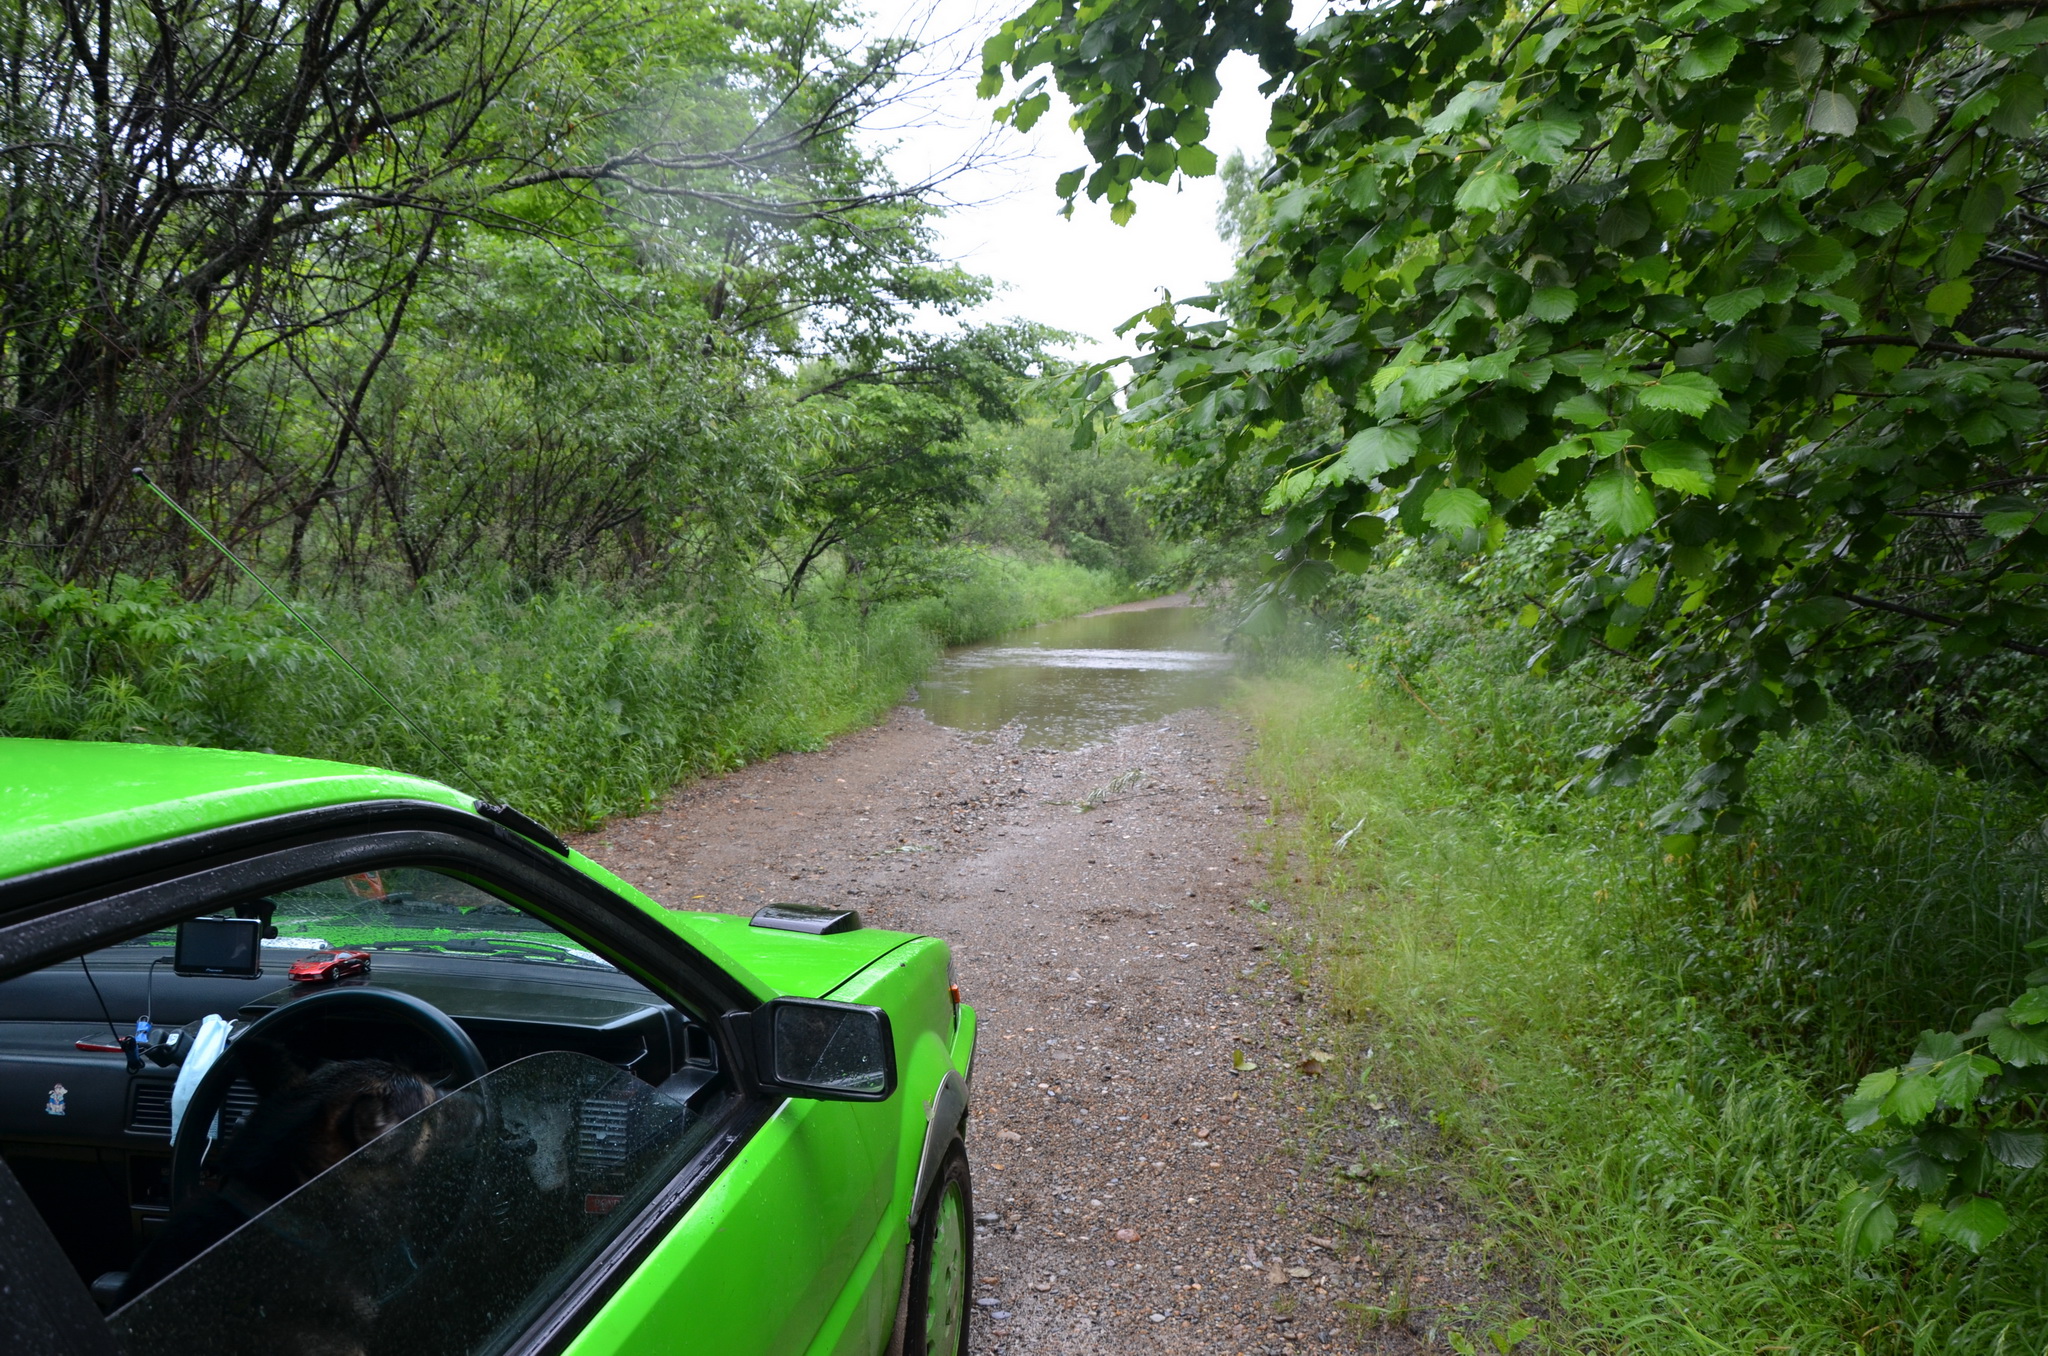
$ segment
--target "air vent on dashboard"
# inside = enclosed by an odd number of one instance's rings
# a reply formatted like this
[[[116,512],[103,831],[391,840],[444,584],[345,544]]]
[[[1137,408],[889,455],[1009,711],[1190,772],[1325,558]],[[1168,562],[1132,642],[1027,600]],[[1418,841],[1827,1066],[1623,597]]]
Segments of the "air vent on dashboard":
[[[220,1115],[220,1128],[223,1138],[232,1135],[255,1109],[259,1100],[258,1094],[246,1080],[238,1078],[231,1086],[224,1100]]]
[[[166,1081],[137,1081],[133,1086],[133,1096],[128,1127],[133,1132],[169,1138],[171,1125],[171,1104],[173,1084]]]
[[[172,1083],[152,1080],[134,1083],[128,1126],[130,1131],[169,1139],[171,1129]],[[221,1114],[221,1125],[224,1134],[232,1134],[255,1108],[259,1099],[253,1087],[244,1079],[237,1079],[226,1095]]]
[[[579,1108],[577,1132],[577,1157],[579,1166],[591,1172],[622,1167],[628,1156],[631,1107],[624,1101],[596,1097],[583,1099]]]

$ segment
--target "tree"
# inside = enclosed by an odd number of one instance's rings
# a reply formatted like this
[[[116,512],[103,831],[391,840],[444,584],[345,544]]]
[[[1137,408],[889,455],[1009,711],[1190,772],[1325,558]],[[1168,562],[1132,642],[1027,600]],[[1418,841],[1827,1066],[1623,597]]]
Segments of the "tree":
[[[1255,52],[1275,90],[1264,215],[1227,293],[1145,312],[1128,413],[1191,469],[1265,463],[1277,588],[1311,594],[1333,570],[1366,568],[1389,535],[1449,535],[1480,550],[1554,506],[1576,506],[1596,528],[1560,556],[1553,591],[1531,604],[1556,630],[1545,664],[1601,646],[1642,659],[1639,718],[1600,754],[1605,779],[1623,779],[1663,739],[1698,740],[1705,764],[1658,823],[1681,835],[1739,819],[1746,762],[1761,738],[1823,712],[1829,690],[1902,659],[1953,672],[2005,654],[2036,682],[2048,644],[2048,526],[2041,387],[2048,370],[2041,123],[2048,23],[2030,3],[1969,0],[1902,9],[1849,0],[1394,4],[1342,11],[1297,34],[1285,0],[1040,0],[987,44],[985,94],[1049,67],[1096,161],[1059,181],[1128,215],[1131,182],[1208,170],[1205,115],[1225,52]],[[1045,107],[1041,75],[1003,106],[1021,124]],[[1098,414],[1113,415],[1107,372],[1087,376]]]
[[[711,342],[757,360],[797,347],[805,308],[858,295],[858,332],[872,331],[877,306],[931,287],[923,186],[894,183],[854,132],[891,98],[912,48],[898,41],[842,51],[833,3],[702,5],[680,0],[624,8],[582,0],[284,0],[277,4],[18,0],[0,22],[0,533],[42,551],[60,578],[178,564],[190,590],[204,592],[216,567],[174,522],[130,495],[126,468],[144,460],[235,543],[259,543],[283,527],[295,578],[316,520],[347,498],[383,373],[406,356],[422,296],[471,284],[497,239],[537,240],[572,257],[626,251],[644,273],[668,269],[700,290]]]

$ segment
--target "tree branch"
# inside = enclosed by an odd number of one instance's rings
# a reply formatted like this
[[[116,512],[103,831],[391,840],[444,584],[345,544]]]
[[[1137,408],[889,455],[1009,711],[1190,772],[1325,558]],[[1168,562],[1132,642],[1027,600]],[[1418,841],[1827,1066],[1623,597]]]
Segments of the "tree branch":
[[[1891,613],[1955,629],[1963,628],[1964,620],[1907,605],[1850,593],[1836,595],[1859,607]],[[2048,648],[2010,639],[2002,639],[1993,643],[2007,650],[2039,657],[2048,657]]]
[[[1961,344],[1930,340],[1923,342],[1909,336],[1855,335],[1830,337],[1823,340],[1824,347],[1902,347],[1967,356],[2022,359],[2030,361],[2048,361],[2048,350]]]

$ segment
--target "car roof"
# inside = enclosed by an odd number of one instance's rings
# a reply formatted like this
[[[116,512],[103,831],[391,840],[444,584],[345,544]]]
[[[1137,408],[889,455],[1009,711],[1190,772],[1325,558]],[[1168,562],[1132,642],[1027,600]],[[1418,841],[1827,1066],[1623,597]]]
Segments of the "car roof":
[[[405,774],[340,762],[206,748],[110,742],[0,738],[0,880],[189,834],[294,811],[373,800],[424,800],[470,811],[475,801],[445,785]]]

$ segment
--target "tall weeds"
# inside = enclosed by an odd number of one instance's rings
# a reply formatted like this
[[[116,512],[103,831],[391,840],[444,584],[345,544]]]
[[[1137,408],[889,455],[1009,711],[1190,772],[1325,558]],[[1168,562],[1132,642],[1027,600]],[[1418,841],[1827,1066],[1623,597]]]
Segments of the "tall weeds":
[[[1612,703],[1597,665],[1548,681],[1528,677],[1515,635],[1473,623],[1437,583],[1391,575],[1366,592],[1345,659],[1289,660],[1249,686],[1246,700],[1262,731],[1258,770],[1292,818],[1274,831],[1283,869],[1311,883],[1309,928],[1338,1006],[1370,1029],[1368,1083],[1428,1108],[1443,1148],[1543,1280],[1558,1314],[1549,1331],[1557,1350],[1631,1352],[2036,1352],[2048,1327],[2048,1192],[2025,1182],[2014,1200],[2015,1230],[1981,1260],[1927,1243],[1852,1269],[1835,1248],[1835,1206],[1854,1153],[1833,1108],[1844,1085],[1868,1067],[1901,1059],[1915,1034],[2016,990],[2024,940],[2043,934],[2041,796],[1926,765],[1842,725],[1770,749],[1756,771],[1760,817],[1749,835],[1673,860],[1644,826],[1687,769],[1660,766],[1640,785],[1592,797],[1576,793],[1577,751],[1598,740]]]
[[[886,710],[942,647],[1120,599],[1128,590],[1113,577],[1062,562],[1027,563],[980,552],[954,559],[944,594],[867,608],[824,592],[794,610],[753,591],[669,604],[569,586],[534,595],[491,583],[456,591],[367,595],[350,606],[317,610],[318,626],[456,757],[452,766],[271,607],[184,603],[164,584],[124,579],[105,591],[22,580],[0,590],[0,734],[203,744],[330,758],[415,771],[503,799],[565,830],[643,808],[680,780],[792,748],[811,747]]]

